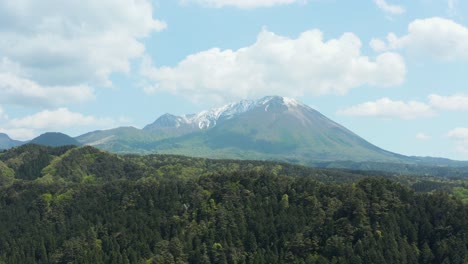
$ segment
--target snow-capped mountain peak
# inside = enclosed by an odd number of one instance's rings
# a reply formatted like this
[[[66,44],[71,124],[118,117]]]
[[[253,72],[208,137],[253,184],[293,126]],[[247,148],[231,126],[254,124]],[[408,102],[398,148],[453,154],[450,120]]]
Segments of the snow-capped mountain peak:
[[[253,101],[247,100],[243,100],[238,102],[228,104],[221,107],[202,111],[196,114],[192,114],[181,116],[186,122],[187,124],[196,125],[200,129],[207,129],[215,126],[217,122],[220,118],[229,119],[235,116],[248,111],[253,108]]]
[[[189,114],[181,116],[177,116],[166,114],[162,116],[152,124],[146,127],[148,128],[157,127],[175,127],[177,128],[184,125],[203,130],[214,127],[221,120],[227,120],[261,106],[267,112],[271,104],[280,104],[286,106],[289,110],[293,110],[299,106],[303,106],[303,104],[291,98],[276,96],[268,96],[257,100],[244,100],[224,105],[222,107],[205,110],[195,114]]]

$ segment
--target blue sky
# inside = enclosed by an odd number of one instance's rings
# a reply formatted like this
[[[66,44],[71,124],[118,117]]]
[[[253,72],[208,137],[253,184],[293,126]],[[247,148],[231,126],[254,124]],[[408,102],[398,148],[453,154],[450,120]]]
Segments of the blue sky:
[[[46,131],[59,131],[75,136],[93,130],[125,126],[142,127],[166,112],[177,114],[191,113],[243,99],[253,99],[268,95],[279,95],[293,97],[313,107],[379,147],[406,155],[435,156],[468,160],[468,2],[453,0],[417,0],[413,1],[381,0],[348,1],[340,0],[100,0],[42,0],[5,0],[0,2],[0,131],[20,140],[29,139]]]

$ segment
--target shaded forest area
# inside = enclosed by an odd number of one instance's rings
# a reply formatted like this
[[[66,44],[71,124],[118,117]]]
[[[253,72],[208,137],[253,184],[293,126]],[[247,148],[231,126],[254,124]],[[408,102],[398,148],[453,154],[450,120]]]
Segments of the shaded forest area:
[[[467,185],[464,179],[408,176],[397,176],[387,173],[321,169],[271,162],[197,159],[171,155],[129,156],[117,156],[89,147],[65,147],[53,148],[34,145],[25,145],[0,154],[0,263],[455,263],[468,263],[468,205],[462,201]]]

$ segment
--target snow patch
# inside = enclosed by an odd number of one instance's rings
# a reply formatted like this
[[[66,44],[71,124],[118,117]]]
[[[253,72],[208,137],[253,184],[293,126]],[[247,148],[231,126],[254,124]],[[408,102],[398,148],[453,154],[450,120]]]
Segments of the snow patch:
[[[286,97],[283,97],[283,101],[285,105],[289,108],[294,108],[302,105],[303,104],[294,99]]]

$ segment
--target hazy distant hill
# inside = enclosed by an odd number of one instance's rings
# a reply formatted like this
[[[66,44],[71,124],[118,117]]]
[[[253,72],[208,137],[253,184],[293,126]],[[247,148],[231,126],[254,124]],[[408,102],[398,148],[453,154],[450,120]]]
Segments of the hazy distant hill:
[[[79,146],[83,145],[80,142],[73,138],[65,134],[56,132],[49,132],[41,135],[37,137],[30,141],[30,143],[48,146],[61,146],[72,145]]]
[[[24,143],[20,141],[11,139],[7,134],[1,133],[0,134],[0,150],[4,149],[8,149],[13,147],[18,146]]]

